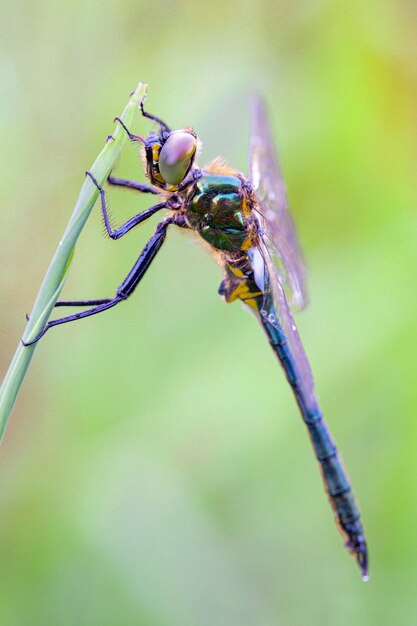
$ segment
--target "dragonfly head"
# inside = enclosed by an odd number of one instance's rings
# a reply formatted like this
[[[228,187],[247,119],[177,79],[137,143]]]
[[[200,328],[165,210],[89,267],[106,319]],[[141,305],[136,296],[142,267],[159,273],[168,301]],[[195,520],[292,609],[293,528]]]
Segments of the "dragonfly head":
[[[165,130],[160,133],[153,131],[150,132],[145,141],[145,147],[146,169],[147,176],[152,184],[168,191],[175,191],[180,183],[184,180],[191,168],[194,161],[198,142],[197,137],[193,130],[188,128],[166,132]]]

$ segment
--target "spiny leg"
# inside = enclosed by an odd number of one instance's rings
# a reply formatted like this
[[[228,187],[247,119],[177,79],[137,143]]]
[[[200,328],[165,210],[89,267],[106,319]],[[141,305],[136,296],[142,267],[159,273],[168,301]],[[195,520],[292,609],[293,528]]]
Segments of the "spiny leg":
[[[110,303],[112,299],[110,298],[106,298],[104,299],[81,300],[73,301],[59,301],[54,304],[54,307],[69,307],[76,306],[74,307],[83,306],[91,306],[105,304]],[[27,321],[31,320],[27,313],[25,316]]]
[[[51,327],[80,319],[94,315],[113,307],[129,297],[133,292],[146,272],[165,240],[167,227],[172,223],[175,223],[175,217],[170,217],[159,224],[154,234],[148,242],[127,276],[117,289],[115,297],[111,299],[107,299],[90,301],[73,301],[75,306],[79,303],[94,303],[101,302],[96,306],[84,311],[48,322],[44,329],[32,340],[26,342],[22,340],[23,345],[29,346],[37,342]],[[68,303],[61,303],[62,306]]]
[[[85,172],[90,178],[100,192],[101,205],[104,222],[108,235],[115,240],[119,239],[129,232],[133,228],[150,217],[159,210],[170,207],[168,202],[163,202],[155,205],[138,214],[130,219],[120,227],[113,230],[110,223],[107,210],[105,194],[105,190],[101,187],[97,181],[89,171]]]
[[[59,301],[55,303],[54,307],[66,307],[89,306],[105,304],[109,303],[113,300],[109,298],[103,299],[84,300],[68,301]],[[189,228],[183,215],[177,215],[172,218],[167,218],[173,223],[179,227],[187,229]],[[27,320],[29,321],[28,315],[26,315]]]

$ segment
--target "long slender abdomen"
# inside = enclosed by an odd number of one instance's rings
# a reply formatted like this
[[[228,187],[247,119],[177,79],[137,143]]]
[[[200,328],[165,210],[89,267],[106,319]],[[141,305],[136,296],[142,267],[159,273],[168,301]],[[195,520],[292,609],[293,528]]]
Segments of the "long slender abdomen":
[[[368,567],[367,548],[359,510],[352,492],[349,480],[343,466],[335,444],[324,419],[314,388],[314,383],[310,367],[290,313],[288,311],[288,322],[285,333],[276,312],[272,291],[264,291],[258,286],[258,282],[265,283],[264,278],[256,280],[255,273],[250,262],[238,260],[227,264],[225,276],[218,291],[228,303],[239,299],[254,312],[266,333],[271,346],[278,358],[292,389],[304,422],[308,430],[316,456],[319,461],[324,484],[340,530],[345,540],[347,549],[356,557],[364,580],[368,580]]]
[[[262,315],[258,314],[260,320],[268,337],[272,348],[278,357],[294,394],[311,439],[315,453],[320,465],[325,487],[335,514],[338,525],[345,540],[347,549],[356,557],[364,580],[368,580],[368,560],[366,543],[359,510],[352,492],[349,480],[343,466],[335,444],[325,421],[317,398],[305,397],[295,365],[284,334],[278,322],[271,324]]]

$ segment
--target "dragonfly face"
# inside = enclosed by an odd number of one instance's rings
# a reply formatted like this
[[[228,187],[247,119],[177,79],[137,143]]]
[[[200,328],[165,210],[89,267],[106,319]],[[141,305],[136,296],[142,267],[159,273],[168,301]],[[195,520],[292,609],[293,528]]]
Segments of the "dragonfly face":
[[[195,157],[197,146],[197,135],[190,129],[182,129],[171,131],[163,131],[159,134],[151,131],[145,141],[146,171],[147,176],[152,184],[159,188],[169,191],[176,191],[177,187],[184,179],[192,167]]]

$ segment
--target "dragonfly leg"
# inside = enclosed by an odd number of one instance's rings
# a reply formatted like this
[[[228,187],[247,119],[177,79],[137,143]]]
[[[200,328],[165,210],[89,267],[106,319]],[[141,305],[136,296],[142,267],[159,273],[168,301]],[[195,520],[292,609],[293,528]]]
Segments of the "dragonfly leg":
[[[59,301],[55,303],[54,307],[58,307],[69,306],[67,307],[76,306],[91,306],[105,304],[107,304],[113,299],[107,298],[103,299],[80,300],[74,301]]]
[[[136,135],[130,132],[124,123],[119,117],[115,117],[114,119],[115,123],[116,121],[120,124],[127,134],[129,138],[132,142],[138,142],[145,143],[145,139],[142,136]]]
[[[161,126],[163,130],[169,133],[172,132],[170,128],[164,121],[157,117],[149,113],[144,110],[144,100],[142,100],[140,104],[140,108],[143,116],[157,123]]]
[[[145,193],[158,194],[158,191],[153,187],[149,185],[142,183],[134,181],[124,179],[116,178],[110,174],[108,177],[107,182],[112,185],[125,187],[131,189],[141,192]]]
[[[88,170],[86,173],[100,192],[101,205],[104,223],[108,234],[112,239],[117,240],[126,234],[133,228],[150,217],[159,210],[170,207],[168,202],[163,202],[155,205],[138,214],[130,219],[120,227],[115,229],[112,229],[108,215],[108,212],[106,202],[105,190],[99,185],[97,181]]]
[[[52,327],[94,315],[113,307],[129,297],[133,292],[146,272],[165,240],[167,227],[171,224],[177,221],[175,217],[169,217],[158,225],[154,234],[150,239],[143,250],[130,271],[117,290],[114,298],[88,301],[72,301],[74,306],[85,304],[98,304],[84,311],[48,322],[44,329],[33,339],[29,341],[22,340],[23,345],[29,346],[35,343]],[[62,303],[61,306],[68,305],[68,303]]]

